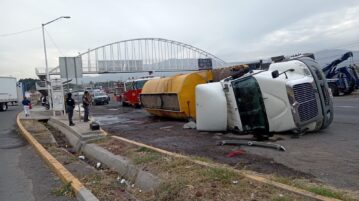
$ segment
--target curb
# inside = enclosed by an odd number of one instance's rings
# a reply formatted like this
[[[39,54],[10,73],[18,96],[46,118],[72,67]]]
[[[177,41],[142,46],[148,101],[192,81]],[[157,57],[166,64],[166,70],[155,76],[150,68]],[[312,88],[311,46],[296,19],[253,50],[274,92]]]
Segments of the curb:
[[[102,139],[107,133],[100,129],[100,131],[94,131],[90,132],[85,135],[82,135],[70,127],[66,124],[59,120],[54,118],[50,118],[48,122],[49,125],[57,129],[66,136],[70,144],[74,149],[74,151],[79,152],[85,144],[90,143],[97,140]],[[101,132],[105,135],[102,135],[94,134],[98,132]]]
[[[76,132],[72,129],[62,122],[56,119],[51,118],[48,122],[49,125],[57,129],[65,135],[69,142],[74,148],[76,152],[81,152],[87,157],[93,160],[99,161],[117,172],[125,178],[133,183],[144,191],[151,191],[158,187],[161,183],[161,180],[156,176],[148,172],[143,171],[132,164],[125,158],[121,156],[114,154],[99,146],[95,144],[90,143],[90,141],[81,140],[80,134]],[[100,130],[105,134],[108,135],[104,130]]]
[[[93,160],[99,161],[117,172],[122,176],[133,183],[137,186],[142,190],[146,192],[154,190],[160,186],[161,182],[160,178],[154,175],[149,172],[144,171],[140,169],[131,163],[128,159],[124,157],[119,155],[115,155],[103,148],[95,144],[85,144],[82,149],[85,156]]]
[[[58,161],[31,135],[24,127],[21,123],[20,118],[20,112],[17,116],[17,118],[16,122],[22,136],[33,146],[35,150],[46,163],[60,178],[64,183],[71,183],[71,186],[74,191],[76,195],[76,198],[81,201],[99,201],[79,180],[75,177]]]
[[[115,139],[116,139],[138,146],[147,148],[160,153],[179,158],[183,158],[190,161],[202,166],[214,168],[222,168],[224,167],[236,172],[242,175],[247,178],[263,184],[269,185],[286,191],[289,192],[302,196],[310,199],[322,201],[340,201],[339,199],[331,198],[315,194],[311,192],[298,188],[277,182],[266,178],[256,174],[252,172],[251,173],[240,170],[235,169],[227,165],[216,163],[211,164],[206,162],[193,159],[188,156],[183,155],[165,150],[158,148],[145,144],[125,138],[117,136],[110,136]]]
[[[79,135],[71,130],[65,126],[62,125],[62,122],[59,121],[52,118],[51,117],[47,123],[54,128],[58,129],[62,134],[64,134],[67,139],[69,143],[74,149],[74,151],[78,152],[81,149],[82,145]]]

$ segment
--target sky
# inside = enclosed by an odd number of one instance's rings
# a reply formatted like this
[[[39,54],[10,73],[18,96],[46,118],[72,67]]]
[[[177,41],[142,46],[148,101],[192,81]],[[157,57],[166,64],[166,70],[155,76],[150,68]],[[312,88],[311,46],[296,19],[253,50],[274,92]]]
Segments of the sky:
[[[58,56],[76,56],[80,52],[110,43],[128,39],[149,37],[169,39],[189,44],[211,53],[228,62],[253,60],[283,54],[295,54],[299,52],[314,52],[319,50],[340,48],[359,49],[359,0],[303,0],[299,1],[289,0],[273,0],[269,1],[257,0],[141,0],[125,1],[121,0],[11,0],[0,0],[0,75],[13,76],[19,78],[36,78],[35,67],[43,68],[45,64],[41,25],[60,16],[71,16],[71,19],[62,19],[46,26],[46,44],[48,55],[49,67],[58,66]],[[14,34],[25,30],[33,30],[22,33]]]

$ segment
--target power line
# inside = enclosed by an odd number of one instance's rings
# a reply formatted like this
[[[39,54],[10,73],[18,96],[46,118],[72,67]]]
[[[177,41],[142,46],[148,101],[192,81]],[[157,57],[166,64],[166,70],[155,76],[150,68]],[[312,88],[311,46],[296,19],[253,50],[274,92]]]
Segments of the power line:
[[[0,37],[5,37],[17,35],[24,33],[25,33],[37,30],[41,28],[42,27],[35,27],[33,28],[24,30],[17,32],[10,33],[0,34]]]
[[[65,56],[64,54],[57,45],[47,30],[46,33],[48,35],[51,42],[55,47],[60,54],[60,55]]]

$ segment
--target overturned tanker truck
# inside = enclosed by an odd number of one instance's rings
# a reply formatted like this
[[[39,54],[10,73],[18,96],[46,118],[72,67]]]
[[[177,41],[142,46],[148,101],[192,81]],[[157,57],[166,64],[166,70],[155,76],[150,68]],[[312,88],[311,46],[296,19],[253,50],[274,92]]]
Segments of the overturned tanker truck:
[[[196,85],[196,122],[197,130],[204,131],[224,131],[228,129],[242,133],[250,133],[259,138],[266,138],[272,136],[274,132],[292,131],[298,134],[310,131],[314,131],[328,127],[331,123],[333,119],[333,107],[331,94],[326,80],[319,65],[312,58],[306,57],[300,57],[296,58],[287,58],[275,63],[270,64],[268,71],[258,70],[250,71],[248,68],[242,69],[234,75],[218,82],[202,84]]]

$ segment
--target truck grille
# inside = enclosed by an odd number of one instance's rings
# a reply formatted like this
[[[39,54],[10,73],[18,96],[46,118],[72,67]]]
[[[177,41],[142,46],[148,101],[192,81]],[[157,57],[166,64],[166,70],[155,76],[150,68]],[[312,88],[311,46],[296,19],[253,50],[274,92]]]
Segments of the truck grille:
[[[317,116],[318,115],[318,111],[317,102],[315,97],[315,93],[311,84],[309,83],[305,83],[301,84],[293,85],[293,89],[295,100],[299,103],[298,110],[299,115],[301,122],[307,121]]]

